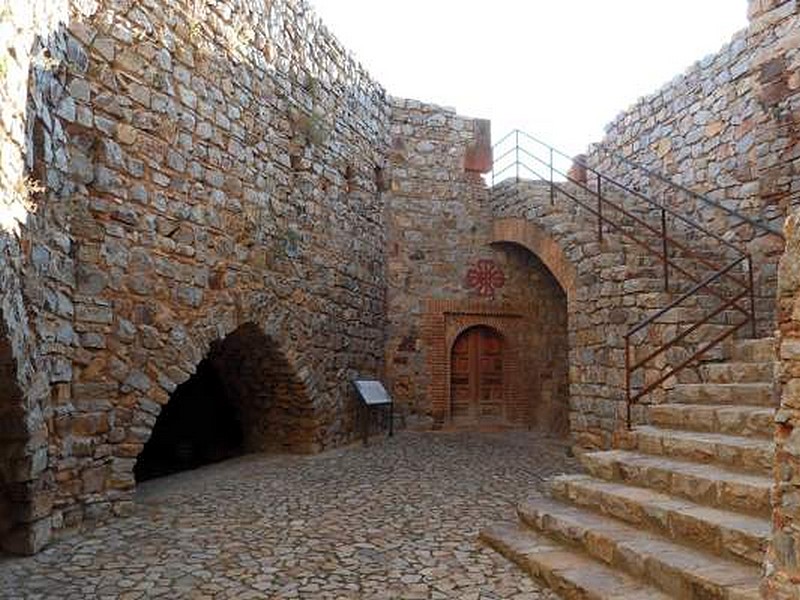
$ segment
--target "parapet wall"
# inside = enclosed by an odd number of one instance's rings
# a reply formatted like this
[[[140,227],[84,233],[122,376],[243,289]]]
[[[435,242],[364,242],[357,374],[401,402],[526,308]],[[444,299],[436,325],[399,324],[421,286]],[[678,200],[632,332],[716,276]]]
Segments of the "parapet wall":
[[[695,190],[702,190],[711,198],[752,216],[761,217],[762,208],[774,220],[780,217],[775,207],[763,206],[759,198],[755,131],[761,112],[752,84],[754,74],[751,70],[753,51],[748,45],[746,32],[740,32],[717,54],[706,57],[656,92],[643,98],[607,125],[606,136],[599,145],[620,154],[670,178],[677,183]],[[622,163],[611,161],[602,154],[593,154],[593,158],[602,162],[612,173],[646,186]],[[707,212],[702,205],[696,205],[690,214],[703,220],[707,219]]]

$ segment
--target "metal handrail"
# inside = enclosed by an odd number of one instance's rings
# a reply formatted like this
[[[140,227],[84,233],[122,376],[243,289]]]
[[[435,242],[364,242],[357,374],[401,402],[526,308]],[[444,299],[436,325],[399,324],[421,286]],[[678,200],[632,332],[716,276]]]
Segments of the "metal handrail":
[[[597,144],[595,147],[615,159],[625,163],[628,166],[640,171],[681,192],[708,205],[720,210],[737,219],[761,230],[771,235],[775,235],[781,239],[785,239],[782,231],[772,228],[762,220],[758,220],[748,216],[715,200],[688,188],[657,172],[617,152],[610,149],[604,144]]]
[[[627,193],[641,199],[662,212],[662,220],[668,214],[690,225],[694,228],[725,245],[738,253],[743,257],[747,256],[744,252],[723,238],[688,219],[679,213],[645,196],[641,192],[634,190],[612,178],[587,166],[586,168],[596,175],[600,180],[610,183]],[[493,171],[493,179],[511,169],[516,168],[517,178],[521,167],[540,179],[547,182],[546,178],[526,164],[518,162],[520,155],[529,157],[551,171],[550,179],[555,173],[591,193],[595,192],[563,171],[533,154],[523,147],[518,145],[505,153],[495,163],[514,153],[518,160],[508,165],[499,171]],[[664,223],[661,231],[641,218],[607,199],[603,199],[599,206],[602,207],[602,202],[651,232],[660,235],[664,235],[667,241],[690,256],[698,262],[713,270],[719,270],[723,268],[694,253],[685,244],[666,236]],[[607,217],[601,217],[601,211],[585,205],[552,180],[551,186],[568,196],[571,200],[599,217],[630,240],[640,245],[666,262],[669,261],[666,250],[660,253],[634,236],[624,231],[622,226]],[[673,261],[668,265],[694,282],[701,281]],[[566,157],[568,156],[531,136],[520,131],[519,134],[532,140],[556,154]],[[727,276],[742,287],[749,283],[732,275]],[[583,166],[583,162],[575,161]]]
[[[628,193],[644,201],[654,208],[665,211],[671,216],[680,220],[689,226],[725,245],[734,251],[743,255],[747,253],[721,236],[709,230],[689,217],[647,196],[638,190],[620,182],[614,178],[599,171],[590,165],[583,159],[576,157],[572,157],[527,133],[520,130],[515,130],[505,136],[493,146],[493,150],[500,146],[503,142],[509,139],[512,135],[517,134],[538,144],[557,155],[583,167],[587,170],[618,187]],[[494,161],[496,162],[514,153],[514,148]],[[709,198],[707,202],[714,203]],[[493,178],[496,177],[493,172]]]
[[[702,289],[707,287],[716,280],[743,262],[748,257],[742,257],[729,264],[723,269],[715,273],[698,283],[692,288],[668,305],[642,321],[635,326],[629,329],[626,335],[633,336],[648,325],[655,322],[666,314],[671,309],[681,304],[686,300],[695,295]]]
[[[556,191],[598,218],[598,238],[602,241],[604,228],[609,227],[662,261],[665,290],[670,291],[670,271],[677,272],[693,284],[690,289],[632,327],[625,334],[625,379],[627,410],[626,425],[631,428],[631,410],[634,403],[697,360],[710,350],[748,324],[752,325],[752,335],[755,336],[755,306],[752,259],[746,251],[683,214],[604,173],[579,158],[575,159],[523,131],[513,130],[492,147],[496,151],[511,139],[514,146],[502,153],[495,152],[496,159],[492,175],[492,186],[496,184],[499,176],[513,170],[518,184],[522,175],[528,174],[550,185],[551,202],[555,201]],[[631,361],[632,337],[657,323],[669,313],[700,293],[708,294],[721,300],[721,304],[657,347],[635,363]],[[730,329],[701,347],[680,364],[666,368],[654,382],[643,381],[640,389],[632,390],[633,375],[705,325],[709,325],[716,316],[730,310],[745,316],[741,322],[729,325]],[[667,215],[693,231],[718,242],[737,255],[735,260],[719,264],[698,253],[686,243],[674,239],[667,231]],[[670,252],[672,247],[680,251],[682,258],[690,259],[712,271],[712,275],[700,277],[681,266]],[[609,184],[628,197],[647,206],[644,214],[633,214],[642,211],[610,200],[607,190]],[[571,166],[579,165],[590,177],[579,181],[553,163],[556,157],[570,161]],[[596,207],[572,193],[561,183],[571,183],[597,199]],[[724,280],[737,284],[738,291],[726,294],[729,290],[712,288]],[[659,238],[659,248],[642,239],[638,232],[649,233]],[[660,215],[659,226],[648,222],[645,216],[657,211]],[[529,141],[543,148],[546,159],[529,149]],[[621,221],[610,218],[604,208],[611,209],[621,215]],[[747,270],[746,277],[740,277],[734,272],[740,267]],[[550,173],[544,176],[536,169],[536,164]],[[746,222],[749,218],[729,210],[734,215]],[[596,189],[588,184],[590,179],[596,183]],[[745,306],[740,305],[743,300],[749,300]],[[699,194],[686,190],[701,199]],[[625,229],[634,229],[636,235]]]
[[[669,253],[665,250],[656,250],[638,237],[626,231],[621,224],[603,215],[602,211],[584,203],[557,184],[553,183],[554,187],[584,209],[601,219],[602,223],[608,224],[621,235],[643,248],[661,260],[672,269],[683,275],[692,282],[700,284],[701,279],[678,264],[669,260]],[[606,199],[602,201],[647,230],[658,235],[662,232],[642,219]],[[726,276],[733,282],[748,289],[749,283],[730,274],[730,268],[722,268],[698,256],[693,256],[694,259]],[[686,246],[675,241],[671,238],[665,238],[691,256],[691,252]],[[709,287],[709,293],[722,300],[726,299],[717,292]],[[665,265],[665,289],[669,288],[668,281],[669,277]],[[568,177],[569,181],[586,190],[587,188],[573,179]],[[525,167],[536,176],[542,178],[539,174],[529,168]],[[744,256],[736,260],[737,264],[748,257]],[[683,302],[685,298],[675,302],[675,307]],[[561,174],[558,170],[554,168],[554,172]]]

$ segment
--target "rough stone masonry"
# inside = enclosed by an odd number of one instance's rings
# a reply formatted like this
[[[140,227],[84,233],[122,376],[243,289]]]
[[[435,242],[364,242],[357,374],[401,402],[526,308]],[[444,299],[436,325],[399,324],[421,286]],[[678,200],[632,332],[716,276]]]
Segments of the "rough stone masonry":
[[[136,461],[164,405],[205,358],[212,358],[244,419],[247,450],[319,452],[353,439],[355,413],[349,380],[359,375],[385,378],[404,412],[426,416],[435,427],[451,423],[451,348],[459,337],[475,327],[489,328],[504,338],[504,422],[569,435],[579,447],[607,447],[620,425],[620,335],[652,307],[642,256],[611,238],[601,245],[534,190],[530,206],[487,188],[480,175],[492,167],[488,122],[458,116],[453,110],[389,96],[340,45],[304,2],[285,0],[36,0],[0,3],[0,142],[0,539],[5,550],[32,554],[54,537],[130,510]],[[750,0],[751,26],[724,49],[619,117],[609,128],[605,145],[757,219],[778,227],[797,201],[797,2]],[[781,246],[755,228],[731,228],[730,221],[687,196],[674,198],[677,206],[713,230],[743,240],[758,259],[760,332],[782,328],[783,397],[776,462],[776,538],[768,562],[768,588],[773,597],[789,597],[797,583],[792,399],[794,275],[797,251],[792,231],[779,269]],[[630,174],[595,147],[587,159],[623,179]]]
[[[303,3],[210,2],[135,2],[12,4],[3,13],[4,39],[16,47],[5,55],[3,174],[12,221],[2,235],[3,374],[2,427],[3,547],[15,551],[36,552],[55,531],[72,531],[85,521],[125,512],[130,505],[134,465],[161,408],[177,385],[188,379],[214,342],[235,332],[235,343],[249,349],[236,374],[254,413],[274,414],[270,446],[310,453],[345,441],[353,427],[348,380],[357,375],[377,375],[381,371],[385,315],[384,206],[380,178],[388,146],[389,105],[384,90],[366,76]],[[254,387],[266,378],[273,383],[258,390],[268,407],[252,402]]]

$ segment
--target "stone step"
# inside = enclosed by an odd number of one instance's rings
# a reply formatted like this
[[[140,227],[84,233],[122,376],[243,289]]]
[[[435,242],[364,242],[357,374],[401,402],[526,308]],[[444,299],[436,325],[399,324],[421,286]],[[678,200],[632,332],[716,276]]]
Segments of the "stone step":
[[[523,525],[515,523],[494,525],[480,532],[481,540],[515,563],[531,576],[543,581],[561,597],[570,600],[669,600],[669,596],[655,588],[622,572],[610,568],[601,562],[582,553],[539,535]]]
[[[774,379],[774,362],[734,362],[707,363],[700,366],[700,374],[703,381],[709,383],[758,383],[771,384]]]
[[[775,409],[761,406],[688,404],[661,404],[648,407],[649,424],[661,427],[711,433],[718,433],[772,439],[774,432],[774,423]]]
[[[750,362],[771,362],[777,360],[776,351],[776,343],[775,338],[768,338],[741,340],[733,342],[731,350],[731,357],[733,361]]]
[[[743,560],[761,566],[771,534],[771,524],[769,520],[704,506],[652,490],[596,479],[586,475],[562,475],[551,480],[550,485],[553,495],[560,499],[613,517],[640,528],[645,528],[682,543],[689,543],[706,551],[728,558]]]
[[[635,427],[632,433],[637,449],[642,453],[685,459],[702,463],[716,463],[749,472],[769,474],[772,469],[774,454],[774,443],[770,440],[723,434],[676,430],[647,426]]]
[[[776,401],[773,397],[773,383],[697,383],[693,384],[677,384],[667,392],[669,401],[674,403],[727,405],[776,406]]]
[[[696,503],[727,510],[734,510],[765,517],[771,516],[770,496],[772,487],[772,478],[764,475],[742,473],[711,464],[700,464],[624,450],[601,451],[581,455],[581,461],[592,475],[598,478],[652,489],[691,500]]]
[[[521,520],[536,531],[578,548],[609,565],[654,585],[666,593],[685,600],[717,599],[722,600],[758,599],[761,570],[757,566],[712,555],[675,543],[660,535],[639,529],[607,516],[591,512],[554,500],[541,498],[521,503],[518,509]]]

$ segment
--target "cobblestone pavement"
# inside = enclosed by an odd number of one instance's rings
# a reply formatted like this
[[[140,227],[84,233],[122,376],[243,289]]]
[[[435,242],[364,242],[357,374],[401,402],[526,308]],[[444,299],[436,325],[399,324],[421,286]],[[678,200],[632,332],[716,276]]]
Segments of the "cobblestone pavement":
[[[538,490],[544,477],[576,469],[576,461],[567,458],[565,445],[524,432],[488,433],[404,433],[390,440],[376,441],[367,448],[357,445],[313,457],[253,455],[146,483],[139,487],[135,515],[61,542],[31,558],[0,559],[0,596],[4,598],[172,598],[437,599],[552,599],[556,596],[540,588],[515,567],[475,540],[479,528],[492,521],[513,519],[513,502]]]

